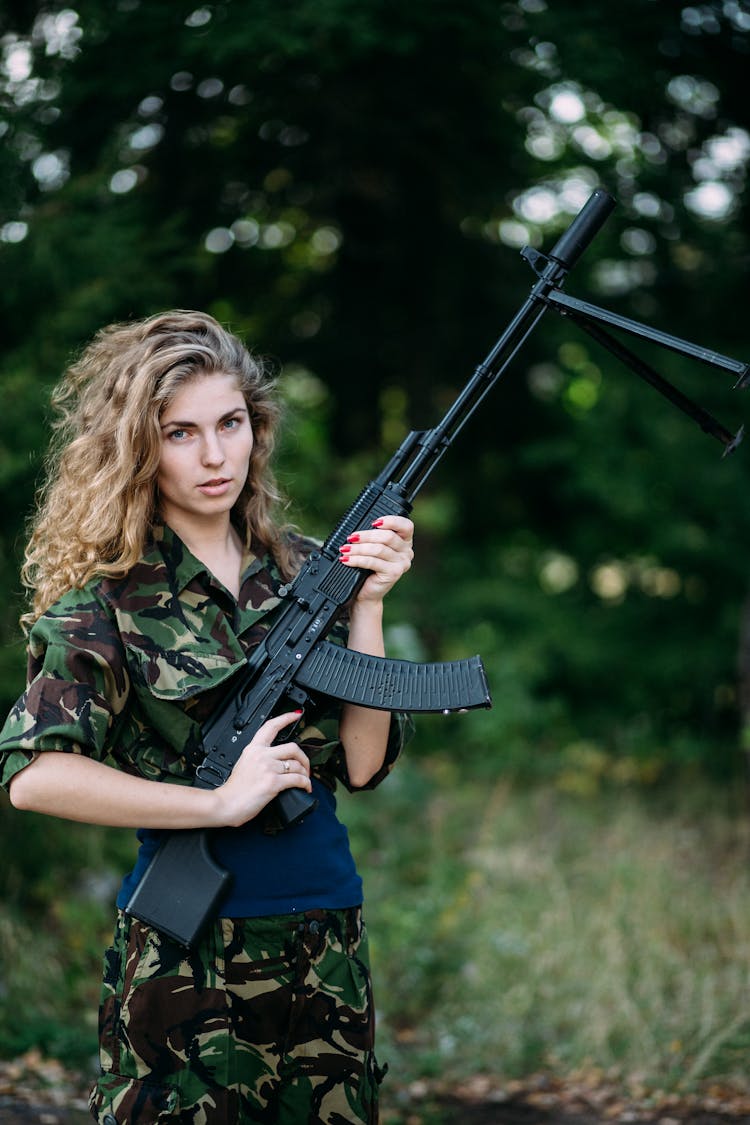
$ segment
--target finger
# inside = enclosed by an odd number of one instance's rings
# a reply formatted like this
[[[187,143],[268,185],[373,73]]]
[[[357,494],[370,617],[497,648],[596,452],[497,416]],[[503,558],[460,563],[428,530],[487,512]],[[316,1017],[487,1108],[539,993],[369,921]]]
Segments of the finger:
[[[278,763],[278,780],[286,780],[291,779],[291,784],[305,784],[310,780],[310,776],[298,763],[294,763],[290,760],[285,760]]]
[[[281,732],[284,728],[289,726],[298,721],[303,713],[300,709],[296,711],[283,713],[267,720],[259,729],[255,737],[257,738],[261,733],[264,741],[272,742]]]
[[[273,747],[274,755],[283,768],[285,763],[289,763],[289,768],[300,769],[304,772],[309,773],[310,765],[309,759],[303,750],[295,743],[285,743]]]
[[[405,546],[410,546],[413,541],[413,529],[409,521],[407,521],[408,526],[400,531],[392,528],[376,527],[369,529],[362,529],[349,535],[342,547],[363,542],[387,544],[397,551]]]
[[[286,756],[279,757],[276,764],[277,774],[275,778],[275,783],[279,788],[301,787],[311,792],[310,766],[309,761],[302,751],[295,744],[291,744],[284,749]]]
[[[348,558],[357,561],[357,565],[362,565],[360,560],[374,557],[385,562],[399,562],[406,558],[410,560],[413,556],[413,550],[410,542],[401,539],[392,533],[388,533],[388,538],[375,537],[375,533],[363,533],[350,537],[349,541],[339,547],[340,556],[343,562]]]
[[[354,564],[362,569],[370,572],[370,577],[380,583],[391,585],[400,579],[410,569],[410,565],[407,561],[403,565],[395,566],[390,566],[378,565],[378,559],[361,561]]]
[[[277,791],[293,788],[302,788],[308,792],[312,792],[312,783],[310,778],[306,775],[298,772],[291,771],[279,776],[276,783]]]
[[[377,545],[367,544],[362,544],[342,553],[339,558],[342,563],[369,570],[381,577],[390,578],[398,578],[410,568],[413,556],[411,549],[395,552]]]
[[[377,519],[368,527],[361,528],[348,536],[346,542],[351,543],[384,538],[394,543],[401,541],[411,544],[414,537],[414,524],[409,518],[397,516],[385,516]]]
[[[387,515],[377,519],[371,524],[375,528],[381,528],[393,531],[401,538],[407,540],[412,540],[414,535],[414,522],[406,517],[394,515]]]

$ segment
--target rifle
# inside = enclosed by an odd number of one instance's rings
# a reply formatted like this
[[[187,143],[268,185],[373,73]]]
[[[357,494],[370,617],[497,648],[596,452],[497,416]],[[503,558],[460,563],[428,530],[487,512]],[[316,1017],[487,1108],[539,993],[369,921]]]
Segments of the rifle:
[[[422,664],[369,656],[340,647],[324,639],[370,573],[340,564],[338,546],[352,534],[388,514],[407,515],[417,493],[469,419],[509,365],[544,313],[551,308],[578,324],[716,438],[731,452],[742,438],[743,428],[734,435],[600,327],[602,322],[739,375],[738,386],[745,387],[750,377],[749,366],[564,295],[560,290],[568,274],[614,209],[615,200],[599,188],[592,195],[547,256],[526,246],[521,252],[538,277],[529,296],[445,415],[433,429],[411,432],[379,475],[365,487],[320,548],[311,553],[292,582],[281,588],[282,606],[274,625],[249,657],[228,697],[201,730],[205,758],[197,770],[194,785],[210,789],[224,783],[245,747],[265,721],[283,706],[304,708],[312,692],[376,709],[443,713],[492,705],[482,663],[478,656],[455,662]],[[210,856],[210,830],[181,830],[167,835],[128,903],[126,911],[190,948],[217,908],[230,877]],[[316,802],[304,789],[284,790],[273,802],[283,824],[290,828],[315,809]]]

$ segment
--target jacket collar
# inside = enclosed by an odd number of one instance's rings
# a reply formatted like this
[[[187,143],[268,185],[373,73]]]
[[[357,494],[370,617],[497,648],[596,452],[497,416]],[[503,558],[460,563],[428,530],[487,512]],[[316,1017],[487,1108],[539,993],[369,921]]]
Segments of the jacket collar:
[[[154,527],[142,558],[137,566],[164,568],[164,576],[172,592],[178,596],[195,578],[209,573],[205,564],[194,555],[171,527],[165,523],[158,523]],[[282,580],[272,556],[264,551],[259,555],[254,552],[247,538],[244,543],[241,570],[241,582],[265,567],[269,572],[277,584]]]

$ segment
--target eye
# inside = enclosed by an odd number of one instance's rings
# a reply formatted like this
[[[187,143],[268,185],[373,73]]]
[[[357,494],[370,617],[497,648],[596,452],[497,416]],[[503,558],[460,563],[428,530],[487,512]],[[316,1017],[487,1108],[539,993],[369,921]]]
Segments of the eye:
[[[188,431],[181,429],[174,429],[176,430],[169,431],[166,436],[167,440],[176,442],[180,442],[184,440],[188,437]]]
[[[223,425],[224,429],[232,430],[237,428],[240,426],[242,419],[238,416],[236,417],[232,417],[224,420]]]

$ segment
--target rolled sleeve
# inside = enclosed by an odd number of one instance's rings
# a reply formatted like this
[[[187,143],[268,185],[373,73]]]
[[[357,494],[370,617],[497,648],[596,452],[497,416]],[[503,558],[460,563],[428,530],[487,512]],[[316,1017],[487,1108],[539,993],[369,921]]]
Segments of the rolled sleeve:
[[[355,787],[350,781],[346,764],[346,759],[342,749],[342,754],[337,762],[339,778],[344,786],[351,792],[373,790],[387,777],[396,763],[404,747],[412,736],[414,729],[413,721],[409,713],[395,712],[391,714],[391,721],[387,745],[383,762],[381,766],[365,785]]]
[[[40,752],[48,750],[78,753],[100,760],[107,758],[106,745],[113,722],[122,709],[129,691],[122,653],[113,625],[101,612],[101,606],[59,604],[36,622],[30,635],[27,688],[11,710],[0,733],[0,784],[7,789],[12,778]]]
[[[340,704],[335,707],[335,716],[330,713],[302,731],[297,740],[310,759],[314,776],[333,787],[337,780],[350,792],[374,789],[387,777],[413,733],[414,726],[410,714],[400,712],[392,713],[387,743],[383,763],[366,784],[359,786],[352,785],[347,767],[345,750],[338,736],[338,715]]]

